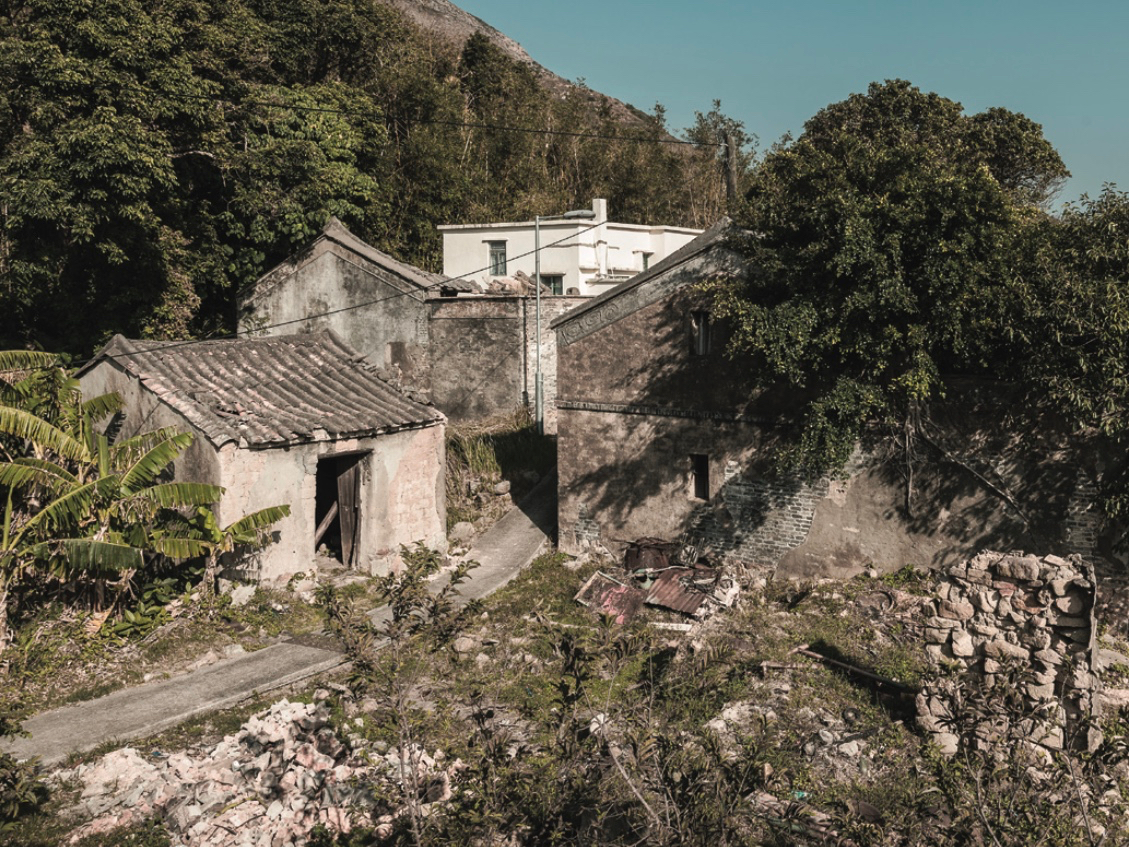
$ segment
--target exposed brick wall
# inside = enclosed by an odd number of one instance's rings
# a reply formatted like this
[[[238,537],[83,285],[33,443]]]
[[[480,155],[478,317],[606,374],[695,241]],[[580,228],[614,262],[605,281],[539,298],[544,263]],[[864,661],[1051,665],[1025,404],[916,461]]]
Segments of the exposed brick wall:
[[[1066,546],[1070,553],[1077,554],[1092,562],[1097,552],[1098,538],[1102,523],[1101,517],[1097,503],[1098,497],[1098,490],[1092,479],[1084,471],[1080,471],[1074,492],[1067,506],[1067,515],[1065,524]]]
[[[727,468],[727,479],[719,494],[720,503],[700,506],[688,530],[691,536],[704,542],[708,549],[728,560],[754,565],[772,565],[787,553],[803,544],[810,531],[818,502],[826,496],[828,485],[826,480],[811,485],[799,479],[746,479],[738,476],[736,466]]]

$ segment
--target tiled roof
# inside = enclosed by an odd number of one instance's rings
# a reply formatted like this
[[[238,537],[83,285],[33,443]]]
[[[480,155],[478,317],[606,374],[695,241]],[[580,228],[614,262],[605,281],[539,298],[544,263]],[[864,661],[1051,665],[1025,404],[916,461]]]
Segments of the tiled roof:
[[[475,282],[462,279],[453,279],[440,274],[428,272],[409,264],[402,262],[366,243],[351,232],[335,217],[331,217],[324,228],[322,236],[339,244],[347,249],[423,289],[436,291],[445,288],[466,292],[475,292],[481,290]]]
[[[118,334],[81,372],[85,372],[108,360],[136,377],[149,390],[181,414],[215,446],[234,441],[251,446],[285,445],[314,440],[370,435],[437,423],[445,419],[436,409],[414,402],[377,377],[367,362],[330,331],[307,334],[194,342],[133,341]]]

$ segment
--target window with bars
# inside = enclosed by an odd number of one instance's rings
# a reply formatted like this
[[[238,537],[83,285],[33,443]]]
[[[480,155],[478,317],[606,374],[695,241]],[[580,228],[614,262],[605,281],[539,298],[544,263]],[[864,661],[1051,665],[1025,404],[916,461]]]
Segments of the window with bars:
[[[506,241],[492,241],[487,242],[489,259],[490,275],[495,276],[505,276],[507,273],[507,264]]]

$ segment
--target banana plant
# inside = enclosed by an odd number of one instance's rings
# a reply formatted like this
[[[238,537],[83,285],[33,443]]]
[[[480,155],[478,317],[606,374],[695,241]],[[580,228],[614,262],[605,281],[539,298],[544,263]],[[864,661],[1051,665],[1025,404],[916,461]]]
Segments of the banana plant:
[[[195,518],[192,522],[193,533],[206,546],[207,554],[201,588],[210,595],[215,589],[220,556],[240,550],[255,549],[267,542],[270,527],[290,514],[289,505],[283,504],[262,509],[248,514],[225,527],[220,527],[211,508],[198,508]]]
[[[65,578],[81,575],[101,580],[114,575],[125,581],[144,565],[146,553],[182,558],[208,555],[213,544],[195,535],[171,532],[177,509],[203,509],[219,501],[223,488],[201,483],[158,481],[162,473],[191,443],[194,436],[167,428],[146,432],[113,444],[94,427],[98,419],[121,407],[114,394],[86,402],[62,380],[65,396],[58,406],[47,405],[52,421],[22,406],[6,404],[14,398],[27,397],[25,379],[0,398],[0,437],[4,437],[6,458],[0,462],[0,489],[6,493],[0,544],[0,651],[8,640],[7,601],[10,590],[32,567],[45,568]],[[0,374],[21,363],[41,367],[38,357],[0,353]]]

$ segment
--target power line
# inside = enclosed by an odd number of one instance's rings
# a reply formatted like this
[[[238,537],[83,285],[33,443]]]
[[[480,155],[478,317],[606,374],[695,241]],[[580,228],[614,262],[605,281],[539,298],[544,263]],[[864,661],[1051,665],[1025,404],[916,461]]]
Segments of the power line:
[[[640,136],[625,136],[544,128],[509,126],[505,125],[420,118],[392,118],[392,120],[410,124],[417,124],[493,130],[543,135],[554,135],[568,137],[600,139],[635,143],[656,143],[704,147],[725,147],[724,142],[707,143],[671,138],[647,138]],[[288,109],[293,111],[361,116],[367,114],[363,111],[329,107],[304,106],[256,100],[235,100],[218,96],[164,93],[157,93],[157,96],[173,99],[202,100],[211,102],[224,103],[235,106],[248,105],[272,108]]]
[[[294,319],[256,327],[252,331],[258,333],[372,306],[403,296],[410,296],[413,291],[398,291],[391,295]],[[159,352],[217,341],[230,340],[249,337],[247,334],[241,335],[237,332],[233,335],[214,335],[203,338],[163,344],[158,350],[148,350],[137,353],[100,354],[80,362],[73,366],[78,370],[96,360],[102,358],[114,360],[137,356],[152,352]],[[420,288],[425,292],[444,287],[450,281],[467,279],[478,274],[491,270],[492,265],[488,265],[455,277],[450,277]],[[604,225],[602,221],[550,243],[541,245],[540,250],[561,245],[569,240]],[[536,249],[512,257],[512,260],[524,258],[538,253]]]

